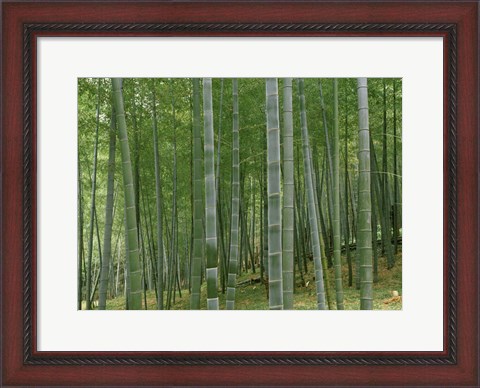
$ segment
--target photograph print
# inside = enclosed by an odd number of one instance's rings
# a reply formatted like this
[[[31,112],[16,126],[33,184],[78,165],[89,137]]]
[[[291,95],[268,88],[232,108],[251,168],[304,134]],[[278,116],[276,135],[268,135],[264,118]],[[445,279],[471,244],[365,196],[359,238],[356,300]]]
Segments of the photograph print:
[[[402,78],[78,78],[78,265],[77,310],[402,310]]]

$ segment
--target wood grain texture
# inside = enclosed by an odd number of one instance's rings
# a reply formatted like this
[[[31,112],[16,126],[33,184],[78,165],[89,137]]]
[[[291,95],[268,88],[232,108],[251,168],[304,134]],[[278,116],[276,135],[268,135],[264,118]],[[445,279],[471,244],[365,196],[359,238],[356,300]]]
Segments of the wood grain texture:
[[[2,276],[2,385],[11,385],[318,385],[440,385],[445,386],[478,385],[478,188],[478,89],[477,50],[474,37],[478,36],[477,2],[438,3],[247,3],[138,3],[3,3],[2,110]],[[294,35],[300,32],[263,27],[267,23],[326,24],[417,24],[417,28],[398,30],[348,28],[319,32],[305,27],[301,35],[425,35],[448,36],[447,29],[456,26],[455,74],[449,73],[451,56],[445,51],[445,85],[452,85],[453,90],[445,87],[444,173],[445,179],[444,212],[447,216],[445,224],[445,341],[455,341],[454,352],[420,353],[281,353],[165,353],[99,352],[95,353],[39,352],[35,351],[36,275],[36,163],[35,36],[56,34],[65,35],[188,35]],[[129,31],[115,28],[113,23],[185,23],[191,26],[185,29]],[[23,75],[25,71],[23,34],[26,23],[50,23],[49,27],[32,28],[30,82],[24,82]],[[195,31],[191,23],[249,24],[250,28],[236,27]],[[83,23],[103,23],[107,21],[113,26],[102,31],[86,27]],[[418,28],[419,23],[450,25],[444,29],[432,30]],[[83,28],[61,30],[61,23],[83,24]],[[454,311],[456,327],[451,327],[448,317]],[[449,260],[453,249],[457,259],[453,268]],[[169,357],[184,365],[167,365]],[[457,229],[448,228],[452,215]],[[453,117],[449,108],[453,103],[457,109]],[[32,100],[24,101],[24,96],[32,94]],[[31,259],[24,264],[25,251]],[[256,29],[251,27],[252,23],[260,23]],[[400,367],[395,360],[405,360]],[[454,124],[455,132],[447,131]],[[25,330],[33,335],[24,337]]]

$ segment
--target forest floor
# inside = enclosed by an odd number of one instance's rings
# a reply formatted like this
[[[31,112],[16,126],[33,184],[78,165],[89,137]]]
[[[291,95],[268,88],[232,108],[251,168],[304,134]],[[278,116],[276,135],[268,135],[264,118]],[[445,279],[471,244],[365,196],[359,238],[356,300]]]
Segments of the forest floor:
[[[395,265],[390,271],[386,267],[386,261],[384,257],[379,257],[378,270],[378,281],[373,285],[374,295],[374,310],[402,310],[402,263],[401,252],[396,256]],[[264,284],[254,282],[259,276],[259,271],[256,267],[256,273],[247,272],[237,278],[237,286],[236,293],[235,310],[268,310],[267,288]],[[307,310],[316,309],[316,296],[313,265],[313,261],[308,261],[308,271],[304,276],[304,285],[297,270],[296,274],[294,296],[294,310]],[[360,291],[354,287],[348,287],[348,268],[344,264],[343,269],[344,304],[345,310],[358,310],[360,303]],[[190,310],[190,295],[187,289],[181,291],[181,297],[176,293],[174,302],[170,308],[174,310]],[[125,310],[125,300],[124,295],[107,301],[107,310]],[[331,309],[336,309],[335,302],[334,271],[333,267],[328,270],[330,289]],[[155,291],[147,291],[147,308],[152,310],[156,309],[156,302]],[[206,309],[206,283],[202,282],[201,293],[202,309]],[[225,309],[225,295],[219,290],[220,309]],[[400,297],[393,297],[393,291],[397,291]],[[346,262],[345,256],[341,259]],[[166,301],[166,292],[164,299]]]

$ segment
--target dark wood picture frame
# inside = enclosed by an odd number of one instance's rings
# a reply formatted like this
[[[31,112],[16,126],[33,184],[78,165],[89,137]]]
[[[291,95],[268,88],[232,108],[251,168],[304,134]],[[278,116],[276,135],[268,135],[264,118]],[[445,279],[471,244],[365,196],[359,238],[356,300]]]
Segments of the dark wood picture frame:
[[[2,173],[1,211],[2,373],[2,386],[85,385],[380,385],[479,386],[478,279],[478,1],[448,2],[379,3],[367,2],[287,2],[283,3],[261,2],[229,3],[101,2],[3,2],[2,7],[2,97],[1,169]],[[92,352],[38,352],[36,346],[36,38],[40,36],[154,36],[158,35],[255,36],[439,36],[444,38],[444,349],[440,352]]]

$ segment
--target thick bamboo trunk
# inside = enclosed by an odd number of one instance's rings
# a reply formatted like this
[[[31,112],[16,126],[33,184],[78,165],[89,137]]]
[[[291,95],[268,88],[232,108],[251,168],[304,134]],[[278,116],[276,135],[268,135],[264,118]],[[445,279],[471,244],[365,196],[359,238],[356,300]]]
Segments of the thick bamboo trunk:
[[[284,121],[283,140],[283,175],[284,179],[283,186],[283,227],[282,236],[283,250],[282,257],[283,295],[284,309],[293,309],[294,266],[294,189],[293,142],[293,119],[292,96],[292,78],[285,78],[283,88],[283,117]]]
[[[212,94],[212,82],[211,78],[203,78],[203,97],[204,119],[204,150],[205,172],[205,238],[206,256],[207,308],[210,310],[219,310],[217,286],[218,276],[217,240],[216,209],[215,175],[214,154],[214,138],[213,117]]]
[[[368,91],[366,78],[358,78],[357,82],[359,123],[359,149],[358,153],[359,165],[358,191],[359,193],[358,203],[357,246],[357,255],[359,256],[360,270],[360,308],[363,310],[369,310],[373,309],[373,296],[372,245],[371,214],[370,171],[370,139],[368,113]]]
[[[192,254],[191,277],[191,298],[190,305],[191,309],[200,309],[200,294],[201,278],[202,260],[204,253],[203,224],[203,188],[202,169],[203,165],[201,136],[200,125],[200,79],[193,79],[193,202],[193,232],[194,236]]]
[[[79,154],[77,154],[77,173],[78,205],[78,241],[77,272],[77,309],[82,311],[83,279],[82,272],[82,268],[84,265],[84,253],[83,230],[83,198],[82,193],[81,170],[81,166],[80,161]]]
[[[268,195],[268,257],[269,263],[268,267],[269,287],[269,305],[270,309],[283,309],[282,255],[282,227],[281,204],[280,159],[280,138],[279,117],[278,94],[278,79],[269,77],[266,81],[266,99],[267,121],[267,169],[268,173],[267,177],[268,185],[267,189]]]
[[[133,178],[128,141],[127,130],[124,108],[124,103],[122,89],[122,78],[112,78],[114,105],[118,127],[118,135],[122,159],[124,192],[126,209],[126,227],[128,235],[128,254],[129,292],[129,309],[138,310],[142,308],[141,293],[142,293],[141,278],[141,270],[139,261],[138,246],[138,238],[136,217],[135,204],[135,197],[133,183]]]
[[[231,217],[230,248],[227,285],[226,304],[226,309],[233,310],[235,305],[235,301],[236,279],[238,268],[239,242],[239,199],[240,191],[239,150],[239,120],[238,97],[238,80],[233,78],[233,115],[232,148],[232,184],[231,207]]]

